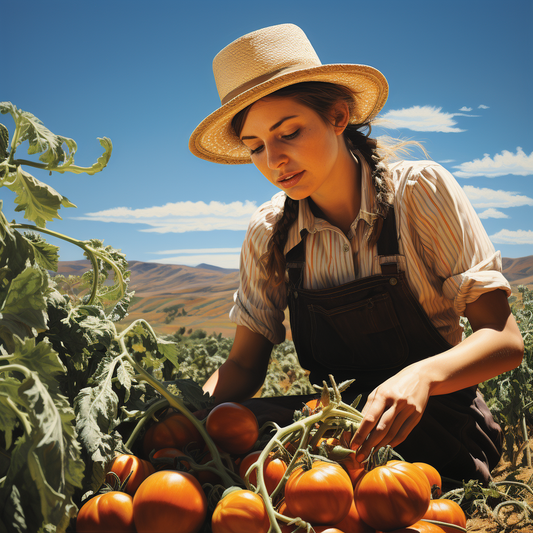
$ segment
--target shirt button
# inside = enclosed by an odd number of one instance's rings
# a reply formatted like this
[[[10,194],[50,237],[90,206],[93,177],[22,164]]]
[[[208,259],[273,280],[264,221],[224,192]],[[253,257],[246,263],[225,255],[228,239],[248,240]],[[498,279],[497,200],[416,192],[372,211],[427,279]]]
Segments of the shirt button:
[[[350,246],[348,244],[344,244],[343,249],[344,252],[346,252],[350,251]]]

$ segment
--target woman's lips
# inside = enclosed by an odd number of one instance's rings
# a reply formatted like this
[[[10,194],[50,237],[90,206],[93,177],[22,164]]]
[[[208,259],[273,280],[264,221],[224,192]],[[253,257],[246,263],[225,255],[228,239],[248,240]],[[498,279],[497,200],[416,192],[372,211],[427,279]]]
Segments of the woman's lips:
[[[288,189],[294,186],[299,182],[303,175],[304,171],[302,171],[295,173],[288,173],[280,177],[277,181],[278,186]]]

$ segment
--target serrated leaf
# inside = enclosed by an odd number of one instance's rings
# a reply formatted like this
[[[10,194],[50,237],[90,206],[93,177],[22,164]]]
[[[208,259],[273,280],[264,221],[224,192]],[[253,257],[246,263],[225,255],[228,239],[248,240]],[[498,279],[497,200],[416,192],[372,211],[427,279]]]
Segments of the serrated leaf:
[[[50,169],[62,173],[68,171],[76,174],[85,173],[92,175],[104,169],[107,165],[110,159],[112,152],[112,143],[110,139],[106,137],[98,139],[105,152],[98,158],[97,162],[90,167],[79,167],[73,164],[73,158],[64,164],[56,168]]]
[[[130,392],[132,384],[132,380],[131,378],[135,375],[135,371],[131,364],[126,360],[121,359],[118,364],[117,369],[117,378],[120,384],[125,390],[125,396],[124,401],[128,402],[130,396]]]
[[[58,268],[59,256],[59,247],[48,243],[40,234],[33,232],[25,232],[23,236],[32,248],[34,261],[46,270],[50,270],[56,272]]]
[[[94,462],[105,463],[111,459],[114,448],[114,439],[112,433],[118,422],[118,398],[112,387],[111,378],[114,371],[115,361],[107,357],[100,362],[99,369],[94,377],[97,383],[96,387],[87,387],[81,390],[74,402],[79,437]]]
[[[14,202],[18,204],[14,211],[24,211],[24,218],[34,222],[36,225],[44,228],[47,222],[51,221],[55,218],[62,219],[58,212],[61,207],[77,207],[66,198],[62,196],[50,186],[38,180],[18,166],[15,173],[10,174],[11,180],[4,183],[8,188],[17,194]]]
[[[30,328],[34,328],[38,330],[42,330],[46,329],[47,308],[46,295],[48,291],[48,276],[46,272],[35,267],[31,266],[27,266],[22,272],[11,281],[4,301],[0,309],[1,315],[5,315],[16,316],[17,320]],[[4,324],[1,316],[0,317],[0,325]]]
[[[11,408],[9,402],[18,395],[18,389],[21,383],[20,380],[13,377],[4,375],[0,382],[0,404],[3,404],[3,408],[0,411],[0,431],[4,432],[5,445],[5,449],[9,450],[12,444],[12,433],[16,426],[18,421],[18,418]]]
[[[30,421],[31,433],[20,438],[12,453],[11,465],[4,481],[4,487],[16,486],[25,490],[21,500],[25,518],[42,516],[41,522],[57,524],[62,520],[67,509],[73,509],[72,497],[76,487],[81,487],[84,469],[84,463],[80,460],[81,448],[76,439],[72,424],[74,413],[67,400],[55,392],[50,390],[41,382],[37,373],[29,371],[28,376],[20,386],[18,391],[17,404],[23,407]],[[33,524],[27,531],[37,531],[40,525]]]
[[[172,362],[176,369],[179,369],[179,365],[178,356],[180,350],[178,344],[174,342],[168,341],[158,338],[157,341],[157,348],[160,353],[170,361]]]

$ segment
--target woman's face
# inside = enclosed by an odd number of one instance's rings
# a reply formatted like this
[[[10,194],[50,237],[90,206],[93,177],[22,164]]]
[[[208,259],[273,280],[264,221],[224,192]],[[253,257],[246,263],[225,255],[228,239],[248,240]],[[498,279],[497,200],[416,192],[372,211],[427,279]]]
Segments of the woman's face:
[[[326,122],[315,111],[291,98],[265,97],[252,105],[245,120],[240,136],[243,143],[250,149],[252,162],[268,180],[294,200],[299,200],[314,195],[326,194],[334,189],[335,176],[342,170],[339,154],[347,154],[342,134],[343,129]]]

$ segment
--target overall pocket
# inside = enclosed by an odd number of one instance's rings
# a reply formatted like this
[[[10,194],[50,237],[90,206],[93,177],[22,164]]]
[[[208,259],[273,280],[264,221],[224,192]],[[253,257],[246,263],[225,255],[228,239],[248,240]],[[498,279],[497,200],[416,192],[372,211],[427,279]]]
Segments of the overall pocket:
[[[330,309],[314,304],[309,304],[307,308],[312,326],[311,335],[311,349],[315,360],[334,370],[371,371],[379,371],[400,367],[408,358],[408,345],[388,293],[383,293],[376,296],[351,304]]]

